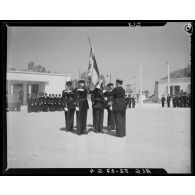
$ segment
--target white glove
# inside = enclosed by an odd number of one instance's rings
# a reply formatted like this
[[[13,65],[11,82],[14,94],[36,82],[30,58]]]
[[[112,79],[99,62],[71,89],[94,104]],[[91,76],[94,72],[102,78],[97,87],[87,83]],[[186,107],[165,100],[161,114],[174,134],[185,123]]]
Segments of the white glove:
[[[68,108],[64,108],[64,109],[67,113],[68,109]]]
[[[107,90],[103,90],[103,93],[107,92],[105,91]]]
[[[111,112],[113,110],[111,106],[110,108]]]
[[[107,101],[109,99],[106,97],[104,97],[104,100]]]
[[[79,111],[79,109],[80,108],[76,107],[76,111]]]

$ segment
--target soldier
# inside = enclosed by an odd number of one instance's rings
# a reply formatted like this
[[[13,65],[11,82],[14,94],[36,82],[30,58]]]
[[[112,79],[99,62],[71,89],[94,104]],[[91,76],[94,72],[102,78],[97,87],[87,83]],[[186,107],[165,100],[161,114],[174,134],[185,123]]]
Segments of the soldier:
[[[87,93],[88,93],[87,89],[85,87],[85,81],[83,80],[79,80],[78,83],[78,89],[76,89],[76,107],[77,123],[77,127],[78,135],[80,135],[86,133],[86,128],[87,116],[87,112],[89,108],[87,97]]]
[[[61,104],[61,111],[64,111],[65,106],[65,102],[63,97],[60,95],[61,102],[60,100]]]
[[[73,88],[72,82],[71,81],[67,81],[69,82],[66,82],[66,87],[67,89],[62,91],[62,97],[64,98],[65,108],[64,107],[65,113],[65,118],[66,130],[71,131],[73,130],[74,120],[74,116],[76,104],[75,97],[75,92]]]
[[[42,107],[43,112],[47,112],[47,93],[45,93],[42,97],[42,102],[43,106],[42,104],[43,109]]]
[[[131,100],[132,102],[132,107],[135,108],[135,105],[136,103],[134,95],[133,96]]]
[[[113,83],[111,83],[107,84],[107,86],[108,90],[104,93],[106,103],[105,108],[106,108],[108,113],[107,124],[107,130],[116,129],[115,119],[114,117],[113,110],[109,109],[112,107],[112,99],[111,92],[112,92],[114,87]]]
[[[102,83],[103,85],[102,81],[99,81],[96,86],[92,93],[92,105],[93,109],[94,125],[94,132],[99,133],[97,132],[102,132],[103,130],[103,125],[104,109],[104,97],[103,88]]]
[[[122,137],[126,136],[126,102],[124,96],[125,98],[125,91],[122,86],[123,80],[121,79],[117,79],[116,82],[116,86],[111,93],[111,94],[113,98],[113,106],[111,107],[111,111],[113,108],[114,118],[115,116],[116,128],[116,134],[118,137]]]
[[[186,108],[187,104],[187,96],[185,94],[183,97],[183,107]]]
[[[129,100],[128,105],[129,103],[129,108],[131,108],[132,101],[131,94],[129,94]]]
[[[180,107],[180,98],[179,94],[177,94],[176,99],[176,107]]]
[[[61,111],[61,94],[58,94],[58,111]]]
[[[27,103],[27,111],[28,113],[32,112],[32,98],[31,94],[28,94]]]
[[[54,102],[55,104],[55,98],[53,93],[52,96],[50,100],[51,110],[53,112],[55,108]]]
[[[163,94],[161,99],[162,107],[164,107],[165,99],[164,95]]]
[[[38,93],[35,98],[35,112],[39,112],[39,98]]]
[[[176,106],[176,98],[173,94],[172,101],[174,109]]]
[[[180,93],[179,100],[179,107],[182,108],[183,106],[183,97],[182,93]]]
[[[51,95],[50,93],[47,99],[47,102],[48,110],[51,111]]]
[[[171,96],[168,94],[167,99],[167,106],[170,107]]]
[[[188,97],[188,107],[191,107],[191,94],[189,92]]]

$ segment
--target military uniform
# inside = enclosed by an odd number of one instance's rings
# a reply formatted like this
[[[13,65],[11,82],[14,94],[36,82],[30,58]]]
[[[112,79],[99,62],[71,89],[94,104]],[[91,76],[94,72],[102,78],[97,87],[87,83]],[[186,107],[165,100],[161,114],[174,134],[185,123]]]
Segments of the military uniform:
[[[136,102],[134,97],[133,96],[131,100],[132,104],[132,107],[135,108],[135,106]]]
[[[28,113],[32,112],[32,99],[31,95],[28,95],[27,104],[27,111]]]
[[[119,138],[120,137],[126,136],[126,102],[124,96],[125,98],[125,90],[121,87],[123,86],[117,86],[119,87],[115,87],[111,93],[111,94],[113,98],[113,111],[115,119],[116,125],[116,134]],[[118,80],[116,81],[120,84],[122,84],[122,80]]]
[[[110,89],[112,90],[109,90],[104,93],[104,97],[108,98],[107,99],[107,101],[105,101],[105,110],[106,108],[108,113],[107,124],[107,130],[117,129],[116,128],[116,127],[114,115],[113,110],[111,110],[112,104],[112,99],[111,92],[114,90]],[[114,84],[110,83],[107,85],[108,87],[112,85]]]
[[[173,105],[174,109],[176,106],[176,97],[174,95],[172,99]]]
[[[171,96],[169,94],[167,97],[167,106],[170,107]]]
[[[79,111],[76,112],[77,118],[77,131],[79,135],[82,134],[84,134],[86,131],[87,116],[87,112],[89,108],[87,97],[88,92],[84,86],[84,88],[80,88],[80,87],[75,91],[76,93],[76,105],[78,109],[79,107]],[[85,81],[83,80],[79,80],[78,83],[85,83]]]
[[[129,96],[128,107],[131,108],[132,106],[132,100],[131,96]]]
[[[66,89],[68,90],[63,90],[62,95],[62,96],[64,99],[65,104],[65,108],[69,110],[66,111],[65,109],[65,118],[66,130],[71,131],[73,130],[74,122],[74,117],[76,104],[75,99],[75,93],[73,89]],[[67,82],[68,85],[69,83],[71,81]]]
[[[164,107],[165,99],[165,97],[163,95],[161,99],[162,107]]]
[[[103,125],[104,109],[104,97],[103,90],[99,88],[96,87],[93,91],[92,94],[92,102],[94,122],[94,132],[101,132],[103,129]]]
[[[52,96],[50,100],[51,111],[53,112],[55,108],[55,104],[54,106],[55,102],[55,98],[53,93]]]

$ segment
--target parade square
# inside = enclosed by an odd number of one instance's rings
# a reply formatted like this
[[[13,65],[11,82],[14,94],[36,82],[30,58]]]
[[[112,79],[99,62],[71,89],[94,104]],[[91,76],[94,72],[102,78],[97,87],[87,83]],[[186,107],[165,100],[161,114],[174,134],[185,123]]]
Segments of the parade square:
[[[92,109],[88,109],[87,122],[87,134],[80,136],[76,134],[76,129],[72,132],[65,131],[65,121],[64,112],[49,112],[27,113],[25,106],[21,112],[7,112],[7,146],[8,168],[163,168],[169,173],[191,173],[191,151],[190,108],[162,108],[160,104],[145,104],[141,107],[137,104],[135,109],[126,109],[126,137],[121,138],[115,136],[115,131],[106,131],[107,115],[107,111],[104,110],[104,133],[94,133],[92,126]]]

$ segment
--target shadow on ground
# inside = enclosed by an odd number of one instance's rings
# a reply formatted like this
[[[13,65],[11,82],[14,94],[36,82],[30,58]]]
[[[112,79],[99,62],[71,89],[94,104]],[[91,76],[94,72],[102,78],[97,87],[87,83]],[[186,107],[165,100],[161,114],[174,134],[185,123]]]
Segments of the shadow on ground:
[[[112,136],[116,136],[116,131],[114,130],[110,131],[112,130],[107,130],[107,128],[106,126],[103,127],[103,131],[98,133],[105,134]],[[77,134],[78,135],[76,128],[75,126],[72,131],[67,130],[65,127],[63,127],[58,130],[64,131],[68,133]],[[91,127],[87,129],[85,134],[88,135],[90,132],[97,133],[95,132],[94,131],[93,125],[88,125],[86,126]]]

